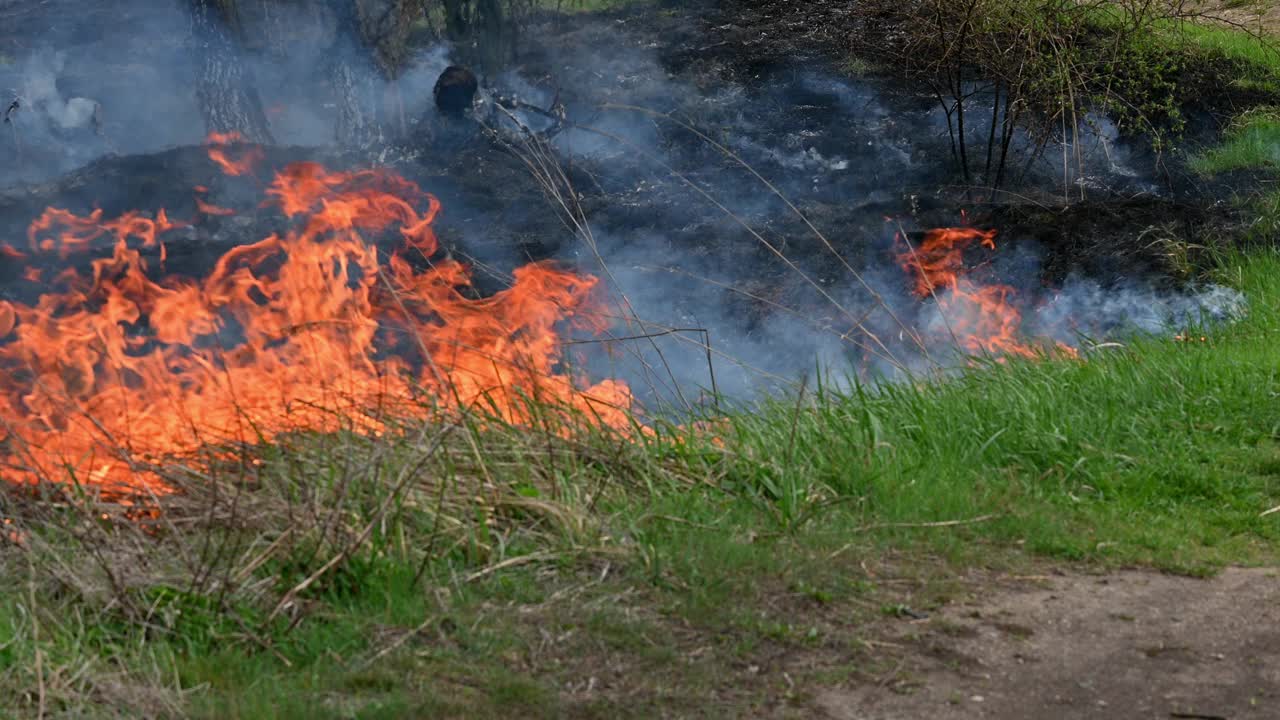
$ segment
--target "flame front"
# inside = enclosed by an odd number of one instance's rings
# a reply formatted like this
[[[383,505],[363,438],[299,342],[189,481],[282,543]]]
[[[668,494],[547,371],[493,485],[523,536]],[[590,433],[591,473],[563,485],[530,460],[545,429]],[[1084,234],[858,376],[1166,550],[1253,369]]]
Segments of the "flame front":
[[[943,331],[965,352],[975,355],[1038,357],[1044,355],[1044,349],[1024,342],[1020,336],[1022,313],[1015,303],[1016,291],[1010,286],[1002,284],[981,284],[972,279],[965,264],[964,251],[976,246],[994,250],[996,231],[962,227],[929,229],[918,246],[911,246],[900,232],[896,241],[901,249],[897,256],[899,262],[912,279],[914,294],[921,299],[935,298],[945,326]],[[1075,349],[1055,342],[1056,352],[1075,357]]]
[[[596,279],[537,262],[516,270],[511,288],[479,300],[466,296],[470,269],[454,260],[426,261],[438,248],[432,226],[440,207],[436,199],[397,175],[381,171],[333,172],[315,163],[300,163],[281,170],[267,188],[268,202],[290,220],[289,231],[230,249],[200,281],[156,274],[155,257],[164,262],[164,234],[180,226],[160,211],[153,220],[137,212],[113,219],[50,208],[29,227],[29,254],[66,257],[87,251],[99,237],[113,243],[110,256],[92,260],[90,274],[65,269],[34,305],[0,302],[0,476],[14,482],[72,481],[114,492],[169,492],[169,487],[142,466],[188,455],[208,444],[268,442],[293,430],[381,429],[385,420],[453,411],[477,403],[512,424],[531,422],[528,398],[542,399],[611,427],[628,427],[631,395],[625,383],[609,380],[585,387],[563,369],[558,328],[567,320],[599,327],[591,312]],[[220,139],[213,139],[209,157],[226,172],[236,174],[261,157],[258,150],[231,159]],[[399,249],[384,258],[372,240],[393,231],[402,239]],[[28,255],[9,247],[11,258]]]

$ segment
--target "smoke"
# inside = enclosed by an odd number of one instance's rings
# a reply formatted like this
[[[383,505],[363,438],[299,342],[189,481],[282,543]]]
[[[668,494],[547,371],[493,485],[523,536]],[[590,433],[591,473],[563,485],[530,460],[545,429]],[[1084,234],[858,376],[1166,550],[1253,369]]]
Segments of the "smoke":
[[[98,9],[60,0],[28,12],[30,28],[40,30],[24,39],[21,52],[0,55],[0,113],[17,101],[0,133],[0,187],[48,180],[110,154],[125,155],[149,153],[202,142],[206,130],[196,95],[200,59],[193,40],[187,0],[120,0]],[[332,67],[342,62],[352,69],[371,109],[376,107],[396,130],[409,131],[431,112],[431,90],[440,71],[448,64],[448,49],[440,46],[415,56],[398,79],[390,81],[374,67],[367,51],[346,40],[333,12],[324,12],[324,3],[240,3],[243,35],[237,57],[262,101],[274,137],[280,145],[333,146],[337,108],[331,81]]]
[[[848,78],[817,65],[781,67],[737,83],[721,68],[694,65],[672,73],[657,48],[622,33],[603,31],[586,42],[552,46],[521,72],[507,72],[492,81],[498,91],[544,107],[558,99],[581,124],[555,137],[554,144],[564,157],[609,191],[611,202],[589,216],[599,257],[579,246],[564,256],[593,272],[605,272],[617,297],[617,335],[635,339],[614,343],[614,355],[594,361],[593,370],[622,376],[663,406],[681,407],[712,389],[734,400],[751,398],[826,371],[830,380],[895,376],[966,364],[966,349],[956,346],[951,328],[966,321],[942,290],[937,298],[916,298],[892,250],[897,227],[884,216],[910,213],[918,198],[954,181],[953,127],[935,101],[872,78]],[[1019,340],[1036,347],[1072,346],[1146,333],[1171,335],[1179,327],[1238,317],[1245,304],[1239,293],[1217,286],[1171,290],[1162,278],[1131,278],[1119,284],[1081,275],[1046,283],[1045,250],[1030,238],[1001,237],[999,250],[974,256],[984,283],[1008,285],[1021,320]],[[1019,131],[1010,144],[1018,162],[1019,192],[1061,197],[1064,187],[1132,196],[1160,193],[1152,173],[1142,171],[1141,157],[1104,116],[1090,116],[1062,143],[1036,155],[1037,140]],[[967,137],[970,148],[984,149],[991,120],[974,100]],[[943,200],[952,214],[933,213],[939,224],[962,224],[961,202]],[[742,163],[751,166],[813,222],[816,232]],[[524,125],[539,130],[537,116],[521,116]]]
[[[112,4],[110,10],[61,2],[47,3],[47,9],[30,9],[30,29],[40,28],[23,39],[24,53],[9,55],[9,63],[0,62],[0,93],[6,107],[18,102],[0,136],[1,186],[49,179],[111,153],[124,154],[145,152],[199,141],[203,131],[192,92],[193,61],[182,43],[189,27],[176,2],[161,0],[132,0]]]
[[[1131,282],[1115,287],[1106,288],[1095,280],[1073,275],[1037,307],[1025,326],[1029,334],[1076,345],[1086,338],[1097,340],[1136,334],[1159,335],[1243,318],[1247,311],[1247,303],[1243,294],[1234,289],[1212,284],[1182,292],[1163,291]]]
[[[20,104],[40,114],[56,127],[65,130],[88,128],[98,106],[96,101],[82,97],[63,98],[57,87],[57,78],[65,66],[65,54],[45,49],[28,59],[23,77],[24,83],[17,98]]]

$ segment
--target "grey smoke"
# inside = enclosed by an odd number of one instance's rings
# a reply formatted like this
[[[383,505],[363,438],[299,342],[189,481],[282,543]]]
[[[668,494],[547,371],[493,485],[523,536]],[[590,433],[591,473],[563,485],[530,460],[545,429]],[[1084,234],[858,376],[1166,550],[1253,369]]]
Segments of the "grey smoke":
[[[64,98],[57,88],[57,79],[66,65],[66,54],[45,49],[28,57],[22,76],[24,81],[16,96],[22,107],[44,116],[57,127],[66,130],[89,127],[98,105],[97,101],[83,97]]]
[[[1247,299],[1237,290],[1214,284],[1208,284],[1196,289],[1176,293],[1134,284],[1105,288],[1094,280],[1074,275],[1037,308],[1024,325],[1030,335],[1049,338],[1073,345],[1079,345],[1082,335],[1120,337],[1130,334],[1158,335],[1220,322],[1230,322],[1243,318],[1247,311]]]
[[[28,51],[7,61],[0,57],[0,97],[6,108],[14,98],[20,105],[0,139],[0,156],[6,171],[0,175],[0,186],[47,180],[109,154],[141,154],[201,143],[206,131],[195,95],[197,58],[190,41],[191,25],[184,0],[120,0],[109,12],[93,13],[91,20],[83,20],[63,3],[51,5],[43,34],[28,38]],[[398,90],[409,130],[432,112],[431,89],[440,71],[448,64],[448,48],[441,46],[419,54],[395,83],[387,81],[356,48],[329,48],[312,36],[327,30],[323,22],[303,21],[290,3],[245,3],[245,13],[270,6],[270,15],[248,28],[270,28],[279,34],[274,45],[268,33],[247,37],[241,58],[262,100],[276,139],[281,145],[326,146],[335,142],[335,110],[326,72],[327,64],[346,54],[378,100]]]

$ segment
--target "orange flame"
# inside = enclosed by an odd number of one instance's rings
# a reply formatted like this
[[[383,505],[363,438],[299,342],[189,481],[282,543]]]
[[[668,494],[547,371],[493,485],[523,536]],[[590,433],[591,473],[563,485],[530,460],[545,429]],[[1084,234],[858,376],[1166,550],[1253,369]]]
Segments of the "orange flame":
[[[228,216],[236,214],[234,210],[209,203],[197,197],[195,202],[198,212],[211,216]]]
[[[261,147],[256,145],[246,145],[246,140],[240,133],[234,131],[225,133],[211,132],[206,139],[209,157],[226,175],[237,176],[246,175],[252,172],[265,156]],[[226,149],[233,145],[244,146],[238,158],[232,158]]]
[[[517,269],[513,286],[488,298],[469,297],[470,269],[454,260],[425,262],[438,248],[432,225],[441,205],[410,181],[384,171],[333,172],[311,162],[282,169],[265,192],[291,223],[289,231],[228,250],[201,280],[153,276],[146,251],[163,251],[162,234],[178,226],[161,211],[153,219],[136,212],[105,220],[100,210],[83,217],[52,207],[32,224],[27,238],[34,253],[62,257],[88,252],[99,237],[112,240],[110,256],[91,260],[91,273],[63,270],[34,305],[0,302],[0,477],[19,483],[72,480],[114,493],[170,492],[146,465],[191,454],[209,444],[262,442],[299,429],[382,431],[387,420],[452,412],[476,403],[512,423],[532,422],[526,397],[546,399],[612,427],[629,428],[630,391],[624,383],[609,379],[585,388],[563,368],[559,328],[566,320],[598,327],[591,314],[597,279],[537,262]],[[371,239],[398,231],[403,248],[385,257]],[[229,173],[237,168],[214,146],[209,158]]]
[[[923,300],[934,296],[947,325],[947,331],[957,344],[968,353],[978,355],[1040,357],[1044,350],[1022,341],[1019,333],[1023,314],[1014,302],[1016,290],[1008,285],[998,284],[983,285],[969,278],[963,253],[974,245],[994,250],[996,231],[961,227],[928,230],[919,246],[911,247],[901,233],[895,240],[902,249],[897,256],[899,262],[912,278],[914,294]],[[1078,353],[1071,347],[1056,342],[1056,351],[1074,358]]]

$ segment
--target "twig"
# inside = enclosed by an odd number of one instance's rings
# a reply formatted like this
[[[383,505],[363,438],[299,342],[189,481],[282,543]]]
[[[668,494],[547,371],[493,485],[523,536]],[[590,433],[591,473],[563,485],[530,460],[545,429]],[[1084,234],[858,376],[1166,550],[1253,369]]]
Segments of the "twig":
[[[877,523],[854,528],[852,532],[866,532],[874,530],[885,529],[934,528],[961,526],[986,522],[998,518],[1000,514],[988,514],[968,519],[910,523]],[[828,558],[833,559],[853,547],[856,543],[849,543],[830,554]]]
[[[37,681],[38,704],[37,713],[37,720],[43,720],[46,712],[46,692],[43,668],[43,654],[41,649],[39,632],[40,624],[36,605],[35,576],[34,562],[31,553],[26,553],[29,573],[28,582],[29,608],[32,624],[32,638],[35,656],[35,670]]]
[[[1280,505],[1279,505],[1266,510],[1259,514],[1259,517],[1264,517],[1277,512],[1280,512]]]
[[[10,126],[13,138],[15,153],[19,162],[22,160],[23,150],[17,127],[17,123],[12,122],[13,114],[20,109],[20,100],[14,99],[4,113],[4,123]]]
[[[660,520],[666,522],[672,523],[709,531],[725,532],[725,528],[710,524],[696,522],[674,516],[660,515],[648,515],[641,518],[637,521],[637,524],[650,520]]]
[[[557,554],[549,551],[540,551],[525,555],[517,556],[488,566],[466,577],[466,582],[473,582],[503,569],[533,562],[540,562],[554,558]]]
[[[999,514],[988,514],[968,519],[931,522],[905,523],[878,523],[855,528],[852,532],[863,532],[880,529],[917,528],[925,528],[948,527],[981,523],[992,520],[1000,516]]]
[[[613,336],[601,338],[570,340],[563,341],[559,345],[568,346],[594,344],[599,344],[656,338],[681,333],[706,333],[704,328],[670,328],[665,330],[627,336]]]
[[[420,625],[409,631],[402,634],[367,660],[359,665],[357,669],[364,669],[369,667],[383,657],[401,646],[411,638],[419,634],[431,624],[434,618],[429,615]]]

